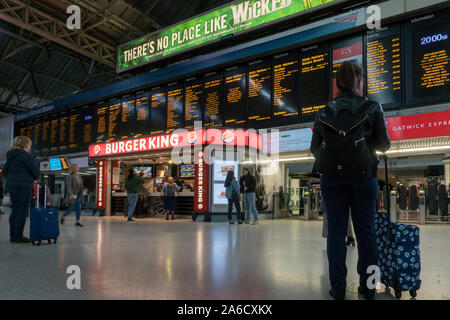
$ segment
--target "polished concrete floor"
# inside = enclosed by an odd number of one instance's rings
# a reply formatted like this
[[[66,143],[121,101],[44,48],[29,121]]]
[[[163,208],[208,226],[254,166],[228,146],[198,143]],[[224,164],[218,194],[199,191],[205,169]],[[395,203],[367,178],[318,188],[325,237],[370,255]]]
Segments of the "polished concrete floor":
[[[122,218],[94,217],[82,217],[85,228],[75,228],[73,218],[69,218],[61,229],[59,244],[36,247],[26,244],[9,244],[8,218],[3,214],[0,218],[0,299],[328,299],[328,277],[325,241],[321,236],[321,221],[279,220],[264,220],[257,226],[246,225],[234,226],[219,222],[207,223],[181,219],[173,221],[165,221],[161,219],[148,219],[126,224]],[[428,225],[421,228],[422,272],[423,285],[416,299],[450,299],[450,225]],[[358,299],[356,266],[357,249],[350,247],[348,251],[348,299]],[[68,290],[66,283],[67,279],[66,268],[74,264],[81,268],[81,290]],[[394,299],[382,286],[376,299]],[[409,294],[404,294],[403,299],[409,299]]]

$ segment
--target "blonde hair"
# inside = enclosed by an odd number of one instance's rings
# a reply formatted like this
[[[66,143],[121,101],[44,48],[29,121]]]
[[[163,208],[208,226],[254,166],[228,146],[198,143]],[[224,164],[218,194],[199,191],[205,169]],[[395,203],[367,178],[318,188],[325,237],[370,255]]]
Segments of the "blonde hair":
[[[18,136],[14,138],[13,143],[11,150],[22,150],[26,148],[27,146],[32,144],[32,142],[30,138],[26,136]]]
[[[167,183],[173,183],[174,181],[173,177],[169,176],[171,177],[168,177],[167,181],[169,182]]]
[[[72,164],[69,168],[69,174],[71,175],[75,172],[75,168],[79,166],[76,164]]]

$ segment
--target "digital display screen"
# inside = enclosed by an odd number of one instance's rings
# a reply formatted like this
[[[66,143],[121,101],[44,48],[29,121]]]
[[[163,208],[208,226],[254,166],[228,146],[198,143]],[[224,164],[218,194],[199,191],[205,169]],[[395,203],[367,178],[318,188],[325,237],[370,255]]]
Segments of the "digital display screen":
[[[54,114],[50,116],[50,154],[54,154],[58,153],[59,149],[59,144],[60,134],[59,136],[60,130],[60,121],[59,116],[58,114]]]
[[[62,112],[59,117],[60,124],[59,125],[60,130],[59,131],[59,140],[57,144],[59,145],[59,151],[62,153],[67,152],[69,148],[68,149],[68,144],[70,127],[69,125],[70,121],[70,117],[68,112]]]
[[[204,127],[221,126],[222,124],[222,115],[221,111],[223,103],[223,93],[222,89],[223,79],[223,75],[220,73],[205,74],[204,87]]]
[[[69,150],[74,151],[75,151],[79,150],[80,146],[80,140],[81,134],[80,129],[81,119],[81,115],[79,111],[79,109],[72,109],[69,113],[69,119],[68,138]]]
[[[121,119],[121,100],[117,98],[113,99],[108,100],[108,140],[116,140],[118,139],[120,134],[119,130],[119,126]]]
[[[433,14],[420,19],[413,19],[405,28],[405,34],[407,38],[406,45],[406,52],[408,52],[406,65],[414,67],[407,70],[407,98],[406,102],[408,105],[426,102],[448,100],[450,96],[450,8]]]
[[[184,89],[181,84],[176,84],[168,86],[167,97],[167,131],[170,132],[183,127],[183,121],[184,115],[183,111],[184,99],[184,92],[183,94]]]
[[[135,166],[133,168],[136,174],[144,173],[143,174],[143,178],[152,178],[153,176],[153,167],[151,166],[144,166],[146,167],[140,166]]]
[[[224,205],[228,204],[228,200],[226,197],[226,189],[223,182],[221,183],[214,183],[213,186],[213,204],[216,205]]]
[[[333,77],[332,82],[333,84],[332,89],[333,87],[332,97],[335,98],[339,92],[336,81],[336,73],[338,69],[344,61],[350,61],[355,63],[362,67],[363,65],[363,51],[362,36],[353,36],[355,37],[348,38],[338,41],[333,42]],[[363,92],[359,92],[360,95],[363,95]]]
[[[87,148],[91,142],[95,141],[94,131],[95,125],[95,121],[94,117],[95,111],[92,107],[88,106],[85,106],[81,108],[81,125],[82,123],[81,132],[81,138],[80,142],[82,150],[83,149],[87,149]]]
[[[185,86],[185,112],[184,127],[189,130],[194,129],[194,121],[202,121],[203,107],[202,109],[203,91],[203,81],[196,78],[186,79]]]
[[[42,122],[40,119],[35,121],[34,130],[33,145],[33,149],[36,154],[40,154],[41,153],[42,143],[41,145],[42,133]]]
[[[103,102],[98,102],[96,105],[96,128],[95,132],[96,142],[101,142],[106,140],[107,139],[108,127],[107,129],[108,123],[108,111],[109,109],[107,105],[102,101]]]
[[[238,174],[238,162],[236,161],[222,161],[216,160],[215,162],[214,160],[213,171],[213,175],[214,181],[225,181],[228,171],[234,171],[236,177]]]
[[[272,74],[271,59],[264,59],[266,60],[261,60],[250,62],[248,66],[248,120],[252,122],[272,119],[271,118]]]
[[[149,133],[149,125],[151,117],[150,114],[150,91],[141,91],[136,93],[135,107],[136,113],[136,135],[138,136],[145,135]]]
[[[195,165],[193,164],[182,164],[179,166],[179,170],[180,178],[193,178],[195,173]]]
[[[166,131],[166,123],[167,101],[167,95],[166,91],[161,88],[156,88],[151,91],[151,113],[150,126],[151,134],[160,134]]]
[[[45,154],[49,153],[50,147],[50,120],[49,116],[44,116],[42,122],[42,129],[41,134],[40,149],[42,154]]]
[[[60,158],[50,158],[49,161],[50,166],[50,170],[55,171],[62,170],[62,164]]]
[[[326,106],[326,105],[330,99],[330,49],[328,42],[327,44],[315,45],[304,48],[302,48],[301,53],[301,109],[302,119],[310,119],[314,117],[318,110]]]
[[[278,119],[282,119],[297,118],[299,113],[298,100],[299,82],[298,77],[299,71],[298,52],[291,52],[278,55],[274,57],[273,66],[273,90],[274,94],[273,101],[273,118]]]
[[[246,111],[246,70],[245,66],[228,68],[224,75],[225,79],[224,88],[225,93],[224,100],[225,98],[224,111],[224,117],[226,125],[241,125],[245,123],[247,118]]]
[[[134,93],[129,95],[122,96],[122,106],[121,119],[120,130],[119,128],[121,138],[124,139],[135,136],[136,126],[136,118],[135,101],[135,97]]]
[[[401,104],[402,96],[401,90],[402,86],[402,71],[400,31],[399,25],[390,27],[385,27],[381,30],[375,30],[367,33],[367,77],[367,94],[369,99],[382,104],[385,110],[389,106]]]

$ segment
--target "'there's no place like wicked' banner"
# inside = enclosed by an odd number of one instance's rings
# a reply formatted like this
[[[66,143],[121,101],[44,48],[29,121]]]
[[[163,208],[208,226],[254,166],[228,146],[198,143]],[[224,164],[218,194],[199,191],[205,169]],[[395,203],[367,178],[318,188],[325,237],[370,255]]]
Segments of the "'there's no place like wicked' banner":
[[[168,56],[213,42],[229,35],[234,34],[258,27],[302,12],[306,10],[332,2],[337,2],[337,0],[239,0],[215,10],[193,18],[189,20],[156,32],[149,34],[125,44],[119,46],[117,52],[117,69],[118,73],[159,60]]]

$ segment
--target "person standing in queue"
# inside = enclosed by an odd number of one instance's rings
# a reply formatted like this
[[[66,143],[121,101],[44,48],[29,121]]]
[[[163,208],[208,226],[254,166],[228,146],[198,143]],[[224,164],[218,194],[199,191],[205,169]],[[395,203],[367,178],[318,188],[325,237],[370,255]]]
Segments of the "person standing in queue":
[[[255,203],[255,196],[256,180],[247,168],[244,168],[242,172],[243,174],[240,180],[240,190],[244,195],[244,202],[246,210],[246,219],[245,223],[248,224],[250,223],[250,210],[253,214],[254,220],[252,225],[258,225],[258,214]]]
[[[224,185],[226,189],[226,197],[228,201],[228,216],[229,224],[234,224],[232,217],[233,203],[235,207],[237,212],[237,218],[238,224],[243,224],[243,217],[241,216],[240,195],[239,185],[234,175],[234,171],[230,170],[227,174]]]
[[[327,250],[329,265],[329,273],[331,288],[329,292],[331,296],[338,300],[345,299],[347,270],[346,263],[346,238],[350,208],[358,246],[358,260],[357,269],[359,276],[359,284],[358,292],[368,299],[373,299],[376,291],[366,285],[368,277],[367,270],[369,266],[377,264],[377,255],[374,217],[377,193],[377,167],[379,160],[376,154],[376,150],[384,152],[390,148],[390,139],[387,132],[384,113],[381,105],[360,96],[357,92],[362,92],[364,81],[363,69],[358,65],[352,62],[346,61],[337,69],[336,80],[339,92],[336,98],[316,114],[313,135],[310,149],[316,160],[316,167],[320,175],[321,188],[327,209],[328,227]]]
[[[40,170],[31,154],[31,149],[32,143],[31,139],[25,136],[14,137],[13,146],[6,154],[6,163],[3,168],[3,174],[6,178],[6,182],[5,187],[10,196],[12,208],[9,219],[10,231],[10,242],[15,243],[27,243],[31,240],[23,236],[24,227],[30,208],[32,197],[34,181],[39,179],[40,174]]]
[[[79,168],[77,164],[73,164],[69,169],[69,175],[66,176],[65,180],[66,200],[68,205],[67,209],[61,218],[60,223],[64,225],[65,217],[75,210],[76,214],[76,221],[75,226],[80,227],[84,227],[80,222],[82,201],[83,183],[81,176],[79,174]]]
[[[134,168],[130,168],[129,173],[125,181],[125,188],[127,193],[128,201],[128,217],[127,222],[131,222],[135,220],[132,219],[137,203],[138,199],[138,193],[143,185],[145,180],[140,176],[135,174]]]
[[[174,183],[174,181],[173,177],[168,177],[167,182],[164,184],[163,189],[164,204],[164,208],[166,211],[166,220],[169,220],[169,215],[171,212],[172,218],[173,221],[175,218],[174,216],[176,208],[176,201],[177,191],[179,190],[178,186]]]

